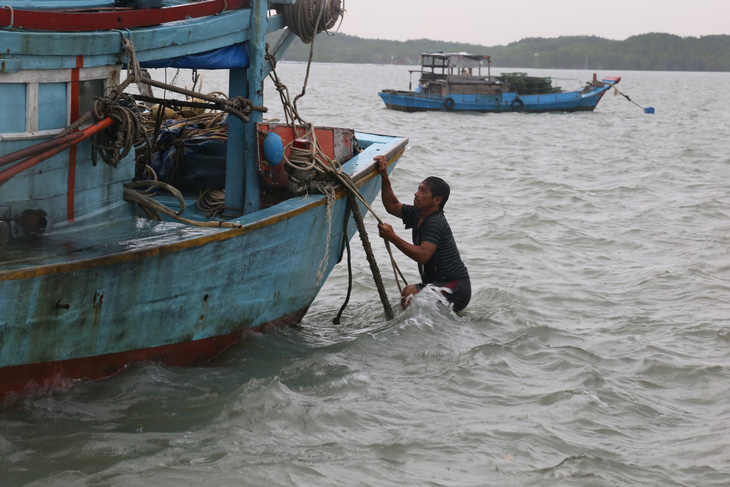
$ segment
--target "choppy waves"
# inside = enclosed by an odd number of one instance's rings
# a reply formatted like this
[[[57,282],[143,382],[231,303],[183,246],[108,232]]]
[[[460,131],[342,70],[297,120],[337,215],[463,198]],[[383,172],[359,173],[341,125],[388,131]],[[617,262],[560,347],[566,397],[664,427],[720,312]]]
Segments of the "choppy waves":
[[[353,239],[353,296],[338,325],[332,324],[348,287],[346,262],[337,267],[300,327],[251,337],[207,366],[185,368],[140,364],[107,381],[75,385],[63,393],[21,401],[0,413],[0,464],[7,485],[158,485],[405,486],[562,485],[721,486],[730,479],[730,408],[726,402],[730,383],[730,200],[728,194],[730,102],[711,95],[729,76],[721,73],[601,73],[622,75],[621,90],[657,110],[650,117],[622,98],[606,96],[593,114],[503,114],[403,113],[384,110],[376,94],[379,89],[406,87],[406,67],[317,65],[299,110],[307,121],[410,136],[411,143],[393,176],[396,193],[407,202],[425,174],[438,174],[453,186],[446,212],[471,275],[474,295],[466,311],[457,316],[434,295],[420,294],[409,309],[402,311],[386,251],[374,245],[396,317],[387,322],[359,242]],[[306,66],[281,64],[279,70],[295,86]],[[415,265],[397,253],[398,264],[411,282],[417,280]],[[590,78],[586,72],[544,72],[548,76]],[[407,233],[376,204],[374,209],[407,238]],[[370,240],[377,240],[374,219],[369,218]]]

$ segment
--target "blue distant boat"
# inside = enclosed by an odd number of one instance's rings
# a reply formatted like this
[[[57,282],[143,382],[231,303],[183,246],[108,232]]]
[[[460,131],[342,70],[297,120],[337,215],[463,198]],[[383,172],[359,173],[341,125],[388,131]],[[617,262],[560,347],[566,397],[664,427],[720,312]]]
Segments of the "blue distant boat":
[[[42,10],[29,10],[25,0],[8,0],[0,11],[0,166],[0,397],[19,390],[50,390],[75,380],[108,377],[131,363],[146,360],[182,365],[208,360],[252,330],[271,325],[291,325],[300,321],[342,254],[344,241],[356,232],[348,207],[346,185],[357,188],[364,201],[371,202],[381,189],[374,156],[385,155],[392,169],[408,143],[406,138],[357,132],[351,129],[263,121],[262,83],[296,35],[291,18],[298,14],[293,0],[208,0],[167,5],[151,0],[133,2],[46,0]],[[212,128],[197,126],[193,118],[168,120],[146,113],[143,94],[121,92],[128,80],[139,85],[143,66],[182,66],[230,71],[227,97],[158,99],[157,110],[201,110],[201,104],[219,107],[222,122]],[[293,163],[295,156],[312,162],[316,152],[318,164],[342,171],[333,179],[305,182]],[[193,129],[199,134],[214,131],[216,135],[191,145],[178,134]],[[340,1],[318,1],[329,21],[340,14]],[[214,189],[218,196],[217,211],[199,202]],[[156,137],[141,137],[138,123],[145,116]],[[279,40],[266,52],[267,35],[280,32]],[[167,139],[167,153],[158,146]],[[187,182],[176,189],[175,181]]]
[[[491,76],[490,56],[461,53],[424,53],[420,55],[421,68],[410,72],[421,74],[416,90],[403,91],[386,89],[378,94],[389,109],[408,112],[427,111],[523,112],[578,111],[592,111],[606,92],[620,81],[620,77],[609,77],[599,80],[595,77],[582,88],[574,91],[565,91],[553,85],[551,78],[529,76],[524,73],[504,73],[498,76]],[[486,61],[486,74],[482,71]]]

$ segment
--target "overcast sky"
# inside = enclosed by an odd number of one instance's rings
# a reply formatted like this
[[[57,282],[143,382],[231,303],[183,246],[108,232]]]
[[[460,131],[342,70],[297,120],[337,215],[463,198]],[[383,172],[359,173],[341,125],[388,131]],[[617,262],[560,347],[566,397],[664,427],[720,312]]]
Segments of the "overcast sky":
[[[506,1],[484,0],[342,0],[346,9],[345,17],[339,32],[369,39],[406,40],[423,38],[477,44],[486,46],[503,45],[528,37],[541,37],[552,38],[561,36],[592,35],[615,40],[623,40],[633,35],[657,32],[696,37],[717,34],[730,34],[730,0],[510,0]]]

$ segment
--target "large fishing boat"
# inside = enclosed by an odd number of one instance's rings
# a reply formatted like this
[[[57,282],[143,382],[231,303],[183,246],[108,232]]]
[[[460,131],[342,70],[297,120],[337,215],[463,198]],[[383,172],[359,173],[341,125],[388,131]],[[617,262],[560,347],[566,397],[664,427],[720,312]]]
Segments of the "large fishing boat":
[[[364,133],[348,128],[316,127],[300,118],[275,70],[276,61],[297,36],[310,44],[318,32],[332,28],[343,11],[338,0],[216,0],[164,3],[158,0],[107,1],[49,0],[35,2],[7,0],[0,10],[0,282],[0,395],[23,390],[51,390],[72,380],[106,378],[136,360],[184,364],[209,360],[254,328],[299,323],[356,230],[352,215],[366,211],[381,187],[373,156],[385,154],[391,169],[408,144],[406,138]],[[229,90],[225,96],[175,87],[145,74],[145,68],[166,66],[228,70]],[[264,121],[263,83],[269,74],[276,81],[285,107],[286,121]]]
[[[620,81],[620,77],[608,77],[598,81],[596,75],[580,89],[568,91],[553,85],[551,78],[529,76],[525,73],[503,73],[497,76],[491,76],[491,56],[462,53],[423,53],[420,57],[420,70],[410,70],[411,76],[415,73],[421,74],[416,89],[412,90],[412,81],[408,91],[386,89],[379,93],[387,108],[408,112],[433,110],[451,111],[506,112],[592,111],[606,92]],[[486,73],[481,72],[486,67]]]

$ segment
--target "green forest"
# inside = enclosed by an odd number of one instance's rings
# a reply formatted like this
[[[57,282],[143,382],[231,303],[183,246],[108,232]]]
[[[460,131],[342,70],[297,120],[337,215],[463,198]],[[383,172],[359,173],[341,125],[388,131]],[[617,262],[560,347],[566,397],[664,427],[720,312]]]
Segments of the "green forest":
[[[714,35],[698,37],[682,37],[670,34],[650,33],[630,37],[622,41],[611,40],[594,36],[574,36],[554,38],[527,38],[502,46],[487,46],[437,41],[425,39],[398,41],[360,38],[339,33],[332,35],[321,33],[314,41],[313,62],[373,64],[418,64],[419,54],[426,52],[465,52],[490,55],[493,66],[515,68],[623,70],[687,71],[730,71],[730,35]],[[286,53],[283,60],[296,61],[308,61],[311,46],[296,40]]]

